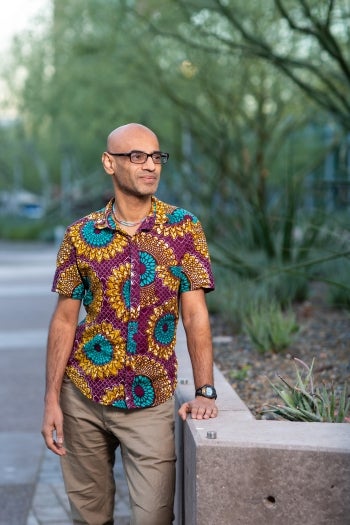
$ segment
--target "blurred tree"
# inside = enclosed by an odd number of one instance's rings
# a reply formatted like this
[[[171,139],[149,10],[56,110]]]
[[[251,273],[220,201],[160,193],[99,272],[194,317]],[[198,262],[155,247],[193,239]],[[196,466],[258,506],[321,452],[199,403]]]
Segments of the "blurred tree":
[[[100,167],[99,157],[104,145],[106,130],[126,121],[139,120],[156,129],[171,152],[171,163],[166,169],[164,178],[172,198],[194,207],[205,219],[210,236],[219,236],[228,228],[243,231],[249,247],[263,247],[269,257],[276,257],[276,247],[273,238],[281,213],[281,200],[275,199],[271,210],[271,197],[277,188],[286,188],[283,205],[296,215],[295,197],[302,191],[302,177],[293,174],[305,174],[324,153],[310,133],[307,146],[297,148],[290,154],[291,137],[311,118],[313,107],[308,108],[302,95],[288,79],[266,59],[249,49],[234,22],[236,15],[251,33],[267,40],[271,49],[277,48],[286,58],[303,47],[286,22],[274,0],[258,4],[251,0],[199,1],[167,0],[163,2],[122,0],[55,0],[53,22],[39,35],[32,33],[25,39],[17,40],[10,70],[14,92],[19,93],[20,109],[27,135],[38,150],[37,157],[47,159],[51,182],[61,187],[64,203],[68,202],[71,194],[96,197],[96,189],[88,175],[95,177]],[[310,146],[319,151],[310,162]],[[300,0],[290,0],[288,5],[294,7],[300,4]],[[289,237],[294,222],[285,230]],[[100,193],[106,188],[101,177]]]
[[[318,80],[311,76],[309,90],[306,64],[319,61],[319,47],[311,45],[308,37],[292,30],[284,16],[280,3],[272,1],[258,4],[252,0],[198,1],[177,0],[169,2],[164,10],[160,8],[155,19],[133,7],[129,7],[157,37],[148,50],[150,58],[154,52],[154,43],[158,42],[162,51],[157,80],[166,96],[179,108],[178,122],[183,138],[182,147],[177,156],[182,161],[179,170],[186,177],[178,186],[182,202],[195,201],[194,207],[204,219],[211,243],[216,245],[213,255],[215,260],[242,276],[251,278],[266,275],[266,264],[275,265],[271,275],[278,275],[285,267],[288,275],[283,282],[277,277],[272,284],[279,296],[286,279],[291,283],[283,298],[305,297],[307,290],[306,273],[303,268],[314,267],[318,259],[309,260],[313,250],[321,248],[327,253],[329,242],[340,257],[344,254],[343,247],[324,229],[322,239],[318,242],[326,210],[313,210],[315,216],[302,214],[306,193],[305,176],[323,161],[332,143],[326,144],[320,131],[332,114],[345,129],[347,115],[341,103],[348,92],[340,86],[334,97],[327,92],[327,84],[321,73]],[[248,46],[244,38],[248,28],[253,41],[269,42],[269,49],[278,52],[279,60],[269,59],[255,48]],[[339,20],[341,27],[336,31],[343,49],[333,62],[322,57],[331,72],[341,64],[341,54],[346,52],[346,26]],[[297,60],[293,56],[306,63],[304,73],[298,76]],[[291,0],[288,4],[294,14],[303,2]],[[286,67],[294,65],[296,74],[286,74],[283,59]],[[236,18],[241,22],[239,28],[234,22]],[[296,275],[293,284],[291,277],[294,271]],[[329,17],[334,5],[329,5]],[[324,98],[317,96],[324,90]],[[299,11],[298,20],[303,20]],[[338,140],[335,132],[332,139]]]
[[[110,187],[108,177],[101,176],[100,155],[105,146],[106,132],[127,121],[139,121],[155,129],[161,138],[162,147],[170,151],[170,163],[163,172],[162,192],[165,186],[166,199],[192,209],[203,221],[210,241],[219,249],[218,259],[240,275],[256,278],[264,264],[289,264],[306,258],[319,233],[319,218],[302,216],[305,192],[304,178],[328,153],[320,130],[332,114],[343,127],[348,129],[349,84],[348,9],[345,0],[324,1],[306,0],[163,0],[54,0],[53,19],[48,20],[40,32],[33,30],[15,41],[7,72],[9,91],[16,102],[20,117],[14,149],[17,164],[23,168],[23,181],[28,173],[37,186],[39,179],[46,189],[56,188],[62,221],[68,222],[72,216],[103,202]],[[72,210],[73,201],[82,203],[80,210]]]
[[[135,28],[135,19],[126,11],[124,3],[107,0],[78,0],[74,2],[67,0],[54,1],[53,19],[46,24],[42,32],[31,31],[16,39],[7,68],[7,77],[11,95],[19,113],[25,135],[38,149],[37,156],[45,160],[52,184],[56,187],[61,200],[64,204],[61,211],[64,217],[70,214],[69,202],[83,196],[86,201],[86,207],[90,208],[92,200],[99,202],[110,188],[108,177],[102,177],[96,190],[96,172],[101,171],[100,156],[104,148],[107,133],[116,126],[131,121],[141,121],[157,130],[160,136],[166,140],[166,128],[171,128],[165,118],[169,113],[169,105],[158,93],[150,79],[155,72],[140,54],[140,48],[136,46],[136,39],[142,39],[139,23]],[[18,148],[19,158],[24,154],[22,141]]]
[[[224,35],[231,36],[232,30],[224,18],[203,7],[196,9],[193,2],[170,2],[166,9],[160,10],[154,20],[132,8],[133,12],[139,15],[145,26],[159,34],[148,49],[142,50],[152,59],[157,44],[162,50],[156,78],[163,92],[179,109],[178,118],[180,134],[183,138],[182,149],[176,153],[180,161],[179,170],[185,177],[181,185],[174,179],[173,191],[181,194],[181,201],[191,203],[205,219],[206,227],[211,238],[222,239],[230,235],[230,245],[235,249],[238,239],[243,240],[247,249],[262,249],[268,258],[290,260],[294,252],[292,248],[292,232],[296,223],[298,208],[302,202],[303,177],[324,154],[323,150],[310,158],[312,147],[316,153],[317,142],[310,132],[307,156],[304,147],[294,149],[292,159],[287,144],[306,123],[314,118],[303,96],[294,85],[268,63],[228,47],[221,41]],[[264,25],[266,33],[280,18],[276,11],[265,10],[266,4],[256,7],[254,2],[255,9],[250,12],[256,24]],[[278,43],[280,36],[277,30],[273,36]],[[289,169],[292,160],[293,170]]]
[[[192,31],[168,31],[172,34],[192,47],[202,47],[207,53],[219,51],[223,54],[240,52],[246,57],[253,56],[264,59],[278,69],[304,92],[322,109],[332,114],[345,129],[350,129],[350,7],[349,0],[269,0],[259,4],[253,0],[209,0],[205,2],[201,0],[174,0],[173,4],[180,8],[184,17]],[[265,25],[270,18],[270,26]]]

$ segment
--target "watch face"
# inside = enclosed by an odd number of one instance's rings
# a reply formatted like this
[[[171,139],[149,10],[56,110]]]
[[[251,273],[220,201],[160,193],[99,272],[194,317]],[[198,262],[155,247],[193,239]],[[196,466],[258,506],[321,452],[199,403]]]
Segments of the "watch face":
[[[216,399],[217,395],[216,396],[216,391],[214,387],[214,386],[209,385],[205,385],[201,387],[199,387],[196,391],[196,395],[198,395],[206,397],[210,399]]]

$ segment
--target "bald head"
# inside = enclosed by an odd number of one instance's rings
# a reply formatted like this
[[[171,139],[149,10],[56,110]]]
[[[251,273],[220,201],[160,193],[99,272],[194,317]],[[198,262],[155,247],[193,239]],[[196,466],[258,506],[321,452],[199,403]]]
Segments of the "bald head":
[[[159,145],[158,138],[154,132],[145,126],[137,123],[129,123],[113,130],[109,135],[107,139],[107,151],[114,152],[127,152],[134,149],[143,150],[144,146],[141,144],[148,143],[153,143],[154,150],[159,150]]]

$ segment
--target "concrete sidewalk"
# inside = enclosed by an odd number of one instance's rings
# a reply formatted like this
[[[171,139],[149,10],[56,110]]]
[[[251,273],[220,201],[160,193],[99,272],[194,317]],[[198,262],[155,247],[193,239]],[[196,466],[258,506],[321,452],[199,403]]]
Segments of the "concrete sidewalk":
[[[63,481],[60,470],[59,459],[48,450],[44,450],[41,459],[30,511],[27,520],[26,525],[71,525],[69,506],[68,500],[65,493]],[[115,472],[117,488],[116,489],[115,522],[119,525],[130,525],[129,517],[130,515],[127,485],[121,465],[121,459],[118,453]]]
[[[10,243],[0,241],[0,396],[1,402],[0,433],[0,525],[71,525],[68,502],[66,496],[58,457],[46,449],[40,433],[42,415],[45,373],[45,349],[48,325],[56,299],[55,294],[50,292],[52,279],[55,267],[56,247],[44,244]],[[115,520],[117,525],[129,525],[129,510],[128,491],[119,456],[116,465],[117,490]]]

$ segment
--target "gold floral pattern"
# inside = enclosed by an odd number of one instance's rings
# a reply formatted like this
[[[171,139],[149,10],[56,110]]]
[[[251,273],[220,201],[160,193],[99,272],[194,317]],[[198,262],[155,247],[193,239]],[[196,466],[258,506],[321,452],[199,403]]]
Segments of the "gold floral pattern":
[[[152,305],[157,303],[159,299],[157,295],[156,294],[156,287],[154,283],[151,283],[150,285],[142,287],[140,291],[140,304],[141,308],[143,307]]]
[[[66,233],[64,240],[60,246],[57,256],[57,267],[58,267],[62,266],[65,262],[69,260],[73,247],[69,241],[67,234]]]
[[[89,216],[89,222],[82,221],[74,223],[69,229],[72,242],[76,249],[78,257],[84,255],[87,259],[99,261],[106,260],[114,258],[117,253],[121,253],[127,244],[127,239],[119,237],[118,242],[114,242],[113,231],[111,230],[106,231],[95,228],[96,213]],[[98,238],[102,238],[98,244],[97,240]]]
[[[106,293],[111,306],[116,313],[117,317],[124,322],[128,321],[130,317],[130,276],[131,266],[129,262],[113,269],[112,273],[107,282],[107,288]]]
[[[139,237],[137,243],[139,248],[151,254],[156,260],[158,265],[163,265],[172,266],[176,264],[176,258],[173,250],[165,240],[157,238],[150,234],[142,232]]]
[[[57,290],[60,294],[67,296],[75,296],[74,292],[81,284],[81,277],[78,270],[77,266],[73,264],[67,267],[63,270],[61,274],[61,278]],[[80,296],[76,298],[81,298]],[[73,289],[73,294],[72,292]]]
[[[203,230],[201,225],[198,221],[195,225],[194,223],[193,232],[193,240],[195,248],[205,259],[209,261],[209,256],[208,247],[205,238]]]
[[[111,405],[115,403],[116,401],[120,401],[124,399],[125,394],[125,390],[123,385],[118,385],[112,388],[108,389],[107,389],[104,395],[101,400],[101,403],[105,405]]]
[[[171,397],[176,386],[176,370],[175,373],[173,383],[169,378],[165,368],[155,360],[141,355],[137,355],[135,356],[131,356],[127,358],[126,365],[131,368],[136,375],[142,375],[148,377],[152,382],[156,395],[155,405],[165,402]],[[175,370],[178,367],[175,364]]]
[[[186,254],[183,259],[182,264],[184,271],[187,276],[190,276],[191,288],[193,290],[200,288],[200,283],[205,283],[208,279],[208,274],[206,269],[198,258],[190,254]]]
[[[146,332],[148,339],[148,346],[150,351],[156,356],[163,359],[169,359],[174,350],[176,342],[176,327],[178,316],[178,304],[176,298],[173,298],[160,307],[155,308],[152,315],[150,316]]]
[[[67,366],[65,371],[67,375],[77,387],[88,399],[92,399],[92,394],[91,389],[88,384],[87,382],[81,374],[79,374],[78,370],[72,366]]]
[[[110,323],[102,322],[101,325],[93,325],[85,329],[82,335],[80,344],[75,352],[74,357],[81,369],[89,376],[93,379],[97,378],[102,379],[112,376],[116,376],[119,370],[124,366],[126,344],[124,340],[121,336],[119,330],[114,329]]]
[[[162,281],[164,286],[168,288],[173,291],[177,291],[179,288],[179,278],[174,275],[169,269],[169,267],[163,266],[159,266],[157,269],[157,274]]]
[[[89,325],[100,313],[103,301],[103,294],[100,281],[95,271],[91,267],[90,265],[83,261],[84,262],[80,262],[79,267],[80,273],[83,280],[84,285],[87,287],[83,301],[87,313],[86,322]]]
[[[134,234],[130,235],[116,226],[112,213],[113,198],[105,207],[78,220],[67,228],[57,259],[57,267],[53,283],[52,290],[83,302],[87,315],[77,326],[72,350],[68,360],[67,373],[73,382],[84,395],[95,402],[121,409],[143,408],[164,402],[173,395],[176,384],[177,362],[175,353],[176,331],[179,313],[179,294],[188,291],[203,288],[209,291],[214,288],[214,283],[206,241],[199,220],[186,210],[164,203],[152,196],[152,210]]]

